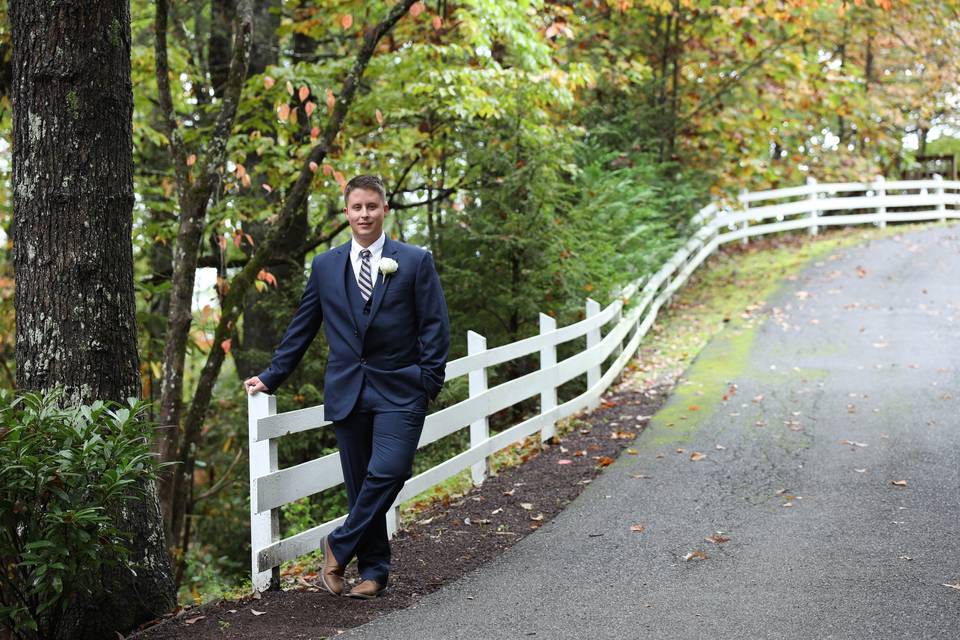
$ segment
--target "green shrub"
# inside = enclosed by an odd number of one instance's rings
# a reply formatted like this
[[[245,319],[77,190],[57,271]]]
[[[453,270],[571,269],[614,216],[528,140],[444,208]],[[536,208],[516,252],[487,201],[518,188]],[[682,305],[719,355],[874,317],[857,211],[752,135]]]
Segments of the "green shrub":
[[[143,498],[143,480],[155,480],[158,466],[149,449],[151,426],[143,418],[149,403],[129,397],[127,408],[112,401],[61,408],[56,404],[64,389],[58,388],[45,395],[31,392],[17,396],[10,390],[0,389],[0,548],[0,627],[5,627],[17,638],[54,638],[70,599],[76,594],[91,593],[102,568],[124,561],[129,554],[124,542],[131,536],[117,528],[109,515],[125,500]]]

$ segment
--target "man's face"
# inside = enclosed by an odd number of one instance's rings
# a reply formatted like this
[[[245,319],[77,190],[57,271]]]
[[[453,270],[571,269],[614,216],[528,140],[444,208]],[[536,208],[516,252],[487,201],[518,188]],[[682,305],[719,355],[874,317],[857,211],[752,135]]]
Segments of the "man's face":
[[[361,188],[356,188],[351,191],[344,211],[351,227],[354,238],[364,247],[368,246],[378,239],[382,232],[384,218],[388,210],[387,206],[381,199],[380,195],[376,192]]]

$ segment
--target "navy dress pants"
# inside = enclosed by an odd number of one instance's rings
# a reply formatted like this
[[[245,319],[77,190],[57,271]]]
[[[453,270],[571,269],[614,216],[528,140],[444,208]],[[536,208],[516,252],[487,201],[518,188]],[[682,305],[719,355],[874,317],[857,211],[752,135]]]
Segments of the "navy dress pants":
[[[340,460],[348,496],[349,513],[344,523],[327,536],[337,564],[344,568],[356,556],[361,579],[374,579],[383,586],[387,585],[390,568],[390,549],[387,535],[386,514],[405,483],[412,476],[412,463],[425,420],[427,402],[425,394],[410,404],[400,407],[390,402],[364,380],[356,405],[344,420],[334,422]]]

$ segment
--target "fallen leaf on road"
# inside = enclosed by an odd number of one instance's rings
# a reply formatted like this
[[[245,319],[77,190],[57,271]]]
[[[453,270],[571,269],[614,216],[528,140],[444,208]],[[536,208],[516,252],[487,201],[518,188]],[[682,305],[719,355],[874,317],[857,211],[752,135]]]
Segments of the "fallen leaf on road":
[[[858,469],[856,468],[853,470],[859,473],[864,473],[868,470],[866,468]]]
[[[544,518],[544,514],[540,513],[539,513],[535,516],[530,516],[530,519],[534,521],[542,521]]]
[[[648,479],[651,477],[643,474],[631,474],[631,478],[638,479]]]
[[[252,611],[253,615],[258,616],[266,614],[267,612],[258,611],[253,609],[251,609],[251,613]]]
[[[612,458],[608,456],[600,456],[595,458],[599,466],[604,467],[608,466],[614,462]]]
[[[507,496],[513,496],[515,492],[515,489],[510,489],[512,490],[504,491],[503,490],[502,495]]]
[[[557,464],[564,465],[568,464],[572,464],[573,461],[569,459],[558,459]]]
[[[865,276],[867,272],[862,266],[857,266],[856,268],[856,272],[858,277],[861,278],[865,277]]]
[[[636,433],[627,431],[615,431],[611,433],[611,439],[632,439],[636,437]]]
[[[533,506],[532,503],[520,503],[520,505],[519,506],[525,510],[532,510]]]
[[[722,544],[729,541],[731,538],[717,534],[716,535],[712,535],[705,538],[706,541],[711,542],[717,544]]]
[[[706,458],[706,455],[699,452],[692,452],[690,458],[691,461],[698,461],[703,459]]]
[[[891,481],[891,484],[897,486],[907,486],[907,481],[905,480],[897,480],[895,481]]]
[[[715,447],[718,450],[725,450],[726,448],[725,446],[718,444],[716,444]]]
[[[643,533],[645,531],[645,527],[639,524],[635,524],[630,527],[631,532]]]
[[[694,551],[690,552],[683,557],[687,561],[698,559],[704,560],[708,558],[708,557],[704,552],[699,550]]]
[[[844,440],[840,441],[840,444],[844,444],[854,446],[863,447],[867,447],[868,445],[869,444],[848,440]]]
[[[700,406],[698,405],[692,405],[688,406],[688,408],[689,411],[698,411],[700,410]]]
[[[791,502],[787,502],[781,505],[783,507],[792,507],[793,505],[793,503]]]
[[[502,507],[498,507],[498,508],[492,511],[491,514],[492,515],[496,515],[503,512],[503,508]]]
[[[960,590],[960,582],[959,582],[952,584],[942,583],[942,586]]]
[[[884,341],[873,342],[872,346],[876,348],[884,348],[888,346],[888,342]]]
[[[632,448],[628,448],[626,451],[627,454],[632,455],[636,455],[639,453],[638,450]]]
[[[206,616],[201,615],[193,618],[190,618],[183,621],[187,624],[193,624],[199,621],[200,620],[205,619]]]
[[[908,561],[913,560],[913,558],[905,555],[901,555],[900,557],[899,555],[899,559],[907,560]]]

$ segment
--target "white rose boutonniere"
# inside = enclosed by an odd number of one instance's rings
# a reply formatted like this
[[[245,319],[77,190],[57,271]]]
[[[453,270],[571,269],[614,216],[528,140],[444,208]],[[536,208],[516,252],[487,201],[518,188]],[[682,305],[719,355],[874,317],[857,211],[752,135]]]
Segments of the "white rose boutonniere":
[[[395,272],[398,268],[398,262],[390,258],[382,258],[379,265],[379,271],[384,275],[385,280],[386,277]]]

